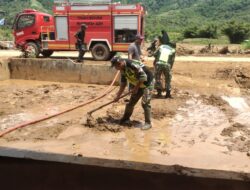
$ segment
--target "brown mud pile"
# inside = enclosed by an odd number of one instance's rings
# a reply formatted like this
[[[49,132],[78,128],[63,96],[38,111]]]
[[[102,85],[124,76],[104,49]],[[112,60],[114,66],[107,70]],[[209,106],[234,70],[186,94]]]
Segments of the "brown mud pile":
[[[230,142],[230,145],[227,145],[227,148],[231,151],[235,151],[246,152],[249,157],[250,155],[249,156],[250,150],[250,128],[246,126],[239,123],[234,123],[231,127],[225,128],[221,133],[221,135],[227,137],[226,140],[226,141]]]
[[[215,45],[211,44],[205,45],[196,45],[185,43],[178,43],[176,49],[177,55],[211,55],[209,56],[217,55],[231,55],[238,56],[236,55],[245,56],[249,56],[249,50],[245,50],[239,45]]]

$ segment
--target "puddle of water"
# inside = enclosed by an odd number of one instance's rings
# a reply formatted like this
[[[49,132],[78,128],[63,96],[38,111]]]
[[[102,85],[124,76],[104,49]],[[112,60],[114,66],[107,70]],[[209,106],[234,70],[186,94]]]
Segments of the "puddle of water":
[[[247,103],[244,98],[240,97],[232,97],[222,96],[222,99],[228,102],[230,106],[236,109],[241,112],[243,112],[250,111],[250,107],[249,106]]]
[[[4,130],[8,128],[13,127],[24,122],[26,122],[42,117],[45,113],[46,117],[47,115],[51,115],[59,112],[60,109],[58,107],[54,107],[46,108],[47,109],[43,112],[42,113],[40,106],[39,108],[33,109],[32,112],[20,113],[16,114],[8,115],[1,119],[0,120],[0,130]],[[58,121],[57,117],[56,119],[49,120],[46,122],[50,125],[52,125]],[[40,111],[37,111],[38,110]]]
[[[244,98],[240,97],[230,97],[222,96],[222,100],[223,99],[229,103],[229,105],[238,111],[238,115],[232,119],[236,122],[248,127],[250,127],[250,108],[248,104]]]
[[[238,115],[233,119],[235,123],[236,122],[239,123],[245,126],[250,128],[250,111],[241,113]]]
[[[28,113],[19,113],[17,114],[9,115],[4,118],[0,120],[0,130],[4,130],[8,128],[13,127],[19,123],[21,123],[25,121],[30,120],[33,118],[33,115],[32,115]]]
[[[210,105],[203,104],[203,102],[194,98],[187,100],[186,104],[182,107],[178,109],[177,113],[170,123],[170,127],[172,131],[173,139],[176,142],[186,142],[191,145],[197,142],[204,142],[209,139],[213,140],[217,136],[219,135],[224,126],[228,124],[228,120],[225,114],[218,108],[214,106]]]

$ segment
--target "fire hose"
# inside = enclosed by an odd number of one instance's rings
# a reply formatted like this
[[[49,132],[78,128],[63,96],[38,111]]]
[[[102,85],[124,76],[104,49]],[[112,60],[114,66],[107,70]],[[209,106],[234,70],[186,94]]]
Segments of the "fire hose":
[[[0,137],[2,137],[7,134],[13,131],[27,126],[33,124],[49,119],[63,114],[71,111],[76,109],[87,105],[91,103],[104,97],[112,91],[115,89],[111,89],[115,82],[120,72],[121,71],[117,71],[117,72],[112,82],[108,88],[99,96],[93,99],[87,101],[81,104],[65,110],[57,113],[46,116],[36,119],[32,121],[29,121],[7,129],[1,132],[0,133]]]

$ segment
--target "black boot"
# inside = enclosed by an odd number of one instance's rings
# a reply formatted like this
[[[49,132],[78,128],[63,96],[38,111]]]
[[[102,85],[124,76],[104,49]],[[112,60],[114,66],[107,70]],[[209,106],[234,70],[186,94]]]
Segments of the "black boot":
[[[123,117],[121,118],[119,124],[122,125],[130,125],[131,123],[130,118],[133,112],[133,109],[135,109],[127,104],[125,110]]]
[[[161,90],[157,90],[157,97],[161,97],[162,95],[162,91]]]
[[[171,91],[169,90],[167,90],[165,98],[172,98],[171,93]]]
[[[131,123],[130,119],[122,118],[121,118],[119,122],[120,125],[130,126],[131,124]]]

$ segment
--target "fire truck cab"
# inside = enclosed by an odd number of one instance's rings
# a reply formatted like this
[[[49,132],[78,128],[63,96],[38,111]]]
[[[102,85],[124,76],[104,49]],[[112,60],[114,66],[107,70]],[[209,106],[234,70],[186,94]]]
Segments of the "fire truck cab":
[[[78,0],[77,2],[73,2],[73,0],[59,0],[54,1],[53,12],[53,16],[31,9],[27,9],[17,15],[14,23],[13,32],[15,39],[15,45],[23,51],[31,52],[28,56],[38,57],[40,53],[47,58],[55,51],[76,51],[76,39],[74,35],[80,28],[81,24],[86,24],[88,27],[86,31],[85,38],[86,47],[87,51],[91,51],[92,55],[95,60],[107,60],[117,52],[126,52],[128,48],[129,43],[133,42],[136,34],[143,34],[145,9],[140,4],[124,5],[117,3],[113,3],[109,0],[94,0],[94,2],[83,0]]]

